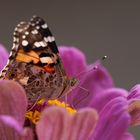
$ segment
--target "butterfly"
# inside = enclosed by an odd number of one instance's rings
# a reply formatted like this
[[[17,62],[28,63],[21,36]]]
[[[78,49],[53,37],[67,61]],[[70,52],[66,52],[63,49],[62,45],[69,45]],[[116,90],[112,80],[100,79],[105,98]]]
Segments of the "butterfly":
[[[29,22],[20,22],[15,29],[14,33],[13,42],[13,46],[11,51],[9,57],[7,64],[4,68],[1,73],[1,79],[13,80],[16,81],[23,86],[26,92],[27,96],[29,102],[35,102],[35,101],[43,98],[52,99],[56,99],[61,97],[67,94],[71,89],[75,87],[78,81],[76,78],[71,77],[67,76],[61,59],[59,53],[55,40],[45,21],[41,18],[36,16],[33,16],[30,20]]]

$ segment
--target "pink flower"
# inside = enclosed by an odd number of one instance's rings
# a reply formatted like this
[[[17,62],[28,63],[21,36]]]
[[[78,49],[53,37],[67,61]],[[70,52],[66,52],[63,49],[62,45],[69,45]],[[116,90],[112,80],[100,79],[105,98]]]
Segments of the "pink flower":
[[[82,109],[77,113],[73,114],[69,114],[64,108],[58,107],[53,107],[51,108],[46,108],[43,112],[40,120],[37,125],[37,129],[36,132],[38,136],[39,140],[49,139],[47,140],[55,139],[59,139],[66,140],[69,135],[69,139],[81,140],[85,140],[91,133],[95,127],[98,116],[96,111],[93,109]],[[25,114],[27,105],[27,101],[24,90],[20,85],[13,81],[3,80],[4,81],[0,81],[0,92],[1,90],[0,99],[0,139],[3,140],[22,140],[20,139],[27,140],[33,140],[32,133],[31,129],[27,128],[28,127],[23,128],[23,126],[25,118]]]
[[[70,104],[74,104],[77,109],[85,107],[91,107],[97,110],[99,114],[99,119],[97,122],[94,132],[91,137],[91,139],[98,140],[130,140],[134,139],[132,135],[127,132],[128,127],[131,125],[138,125],[140,121],[139,117],[140,115],[139,110],[140,112],[140,86],[136,86],[129,92],[123,89],[117,88],[114,87],[113,81],[110,75],[105,68],[101,65],[100,61],[95,62],[93,65],[87,65],[86,60],[84,54],[77,49],[73,48],[61,47],[60,49],[60,53],[66,70],[69,75],[74,76],[84,70],[85,72],[84,74],[80,75],[79,80],[80,82],[79,87],[86,88],[89,92],[87,96],[85,96],[87,92],[77,87],[72,93],[68,94],[68,101]],[[90,69],[95,67],[97,68],[94,70]]]
[[[84,54],[77,49],[73,48],[61,47],[60,50],[61,57],[62,57],[67,74],[71,76],[77,76],[80,82],[79,87],[75,88],[72,92],[68,94],[68,102],[72,105],[78,110],[77,113],[71,114],[67,112],[64,108],[57,107],[53,107],[45,108],[41,115],[41,119],[37,122],[35,130],[37,136],[33,138],[32,137],[33,134],[30,128],[24,127],[23,126],[27,104],[25,93],[24,89],[18,84],[12,81],[0,81],[0,90],[1,91],[0,98],[0,126],[0,136],[2,140],[8,139],[12,140],[27,139],[33,140],[37,139],[42,140],[46,139],[49,140],[110,140],[134,140],[133,136],[126,131],[130,125],[138,125],[140,122],[139,116],[140,108],[140,86],[137,85],[129,92],[123,89],[115,88],[111,77],[105,68],[101,64],[99,60],[94,64],[90,66],[87,65]],[[78,75],[81,71],[86,71],[79,75]],[[89,91],[82,90],[82,88],[86,89]],[[96,69],[92,68],[96,67]]]
[[[31,130],[28,128],[23,129],[23,127],[25,116],[26,108],[27,104],[27,100],[26,98],[24,89],[17,83],[13,81],[9,81],[3,80],[4,81],[0,81],[0,139],[3,140],[18,140],[22,138],[24,140],[30,140],[31,136]]]
[[[6,65],[8,57],[9,56],[7,51],[6,50],[3,46],[3,45],[0,44],[0,70]]]

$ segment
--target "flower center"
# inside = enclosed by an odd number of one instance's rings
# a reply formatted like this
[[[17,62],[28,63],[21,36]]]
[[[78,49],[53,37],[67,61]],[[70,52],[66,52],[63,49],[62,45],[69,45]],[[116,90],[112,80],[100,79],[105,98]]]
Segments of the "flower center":
[[[54,100],[47,100],[47,101],[44,99],[40,99],[42,100],[39,100],[36,104],[31,110],[26,112],[26,119],[27,119],[33,123],[34,124],[35,124],[39,121],[41,114],[41,112],[44,108],[52,106],[59,106],[64,108],[71,114],[76,113],[77,111],[71,107],[69,106],[71,105],[64,103],[66,102],[62,102],[56,99]]]

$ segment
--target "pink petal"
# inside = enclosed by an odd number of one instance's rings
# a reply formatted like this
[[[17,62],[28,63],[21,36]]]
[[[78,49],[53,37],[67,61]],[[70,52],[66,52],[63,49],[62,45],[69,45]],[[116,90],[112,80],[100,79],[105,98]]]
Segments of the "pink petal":
[[[74,47],[66,47],[62,46],[60,47],[59,48],[60,53],[63,63],[64,63],[64,67],[66,71],[66,73],[70,76],[77,76],[79,73],[80,72],[84,70],[86,70],[86,61],[85,56],[81,51]]]
[[[102,109],[103,109],[105,105],[113,99],[118,97],[122,97],[126,98],[128,94],[128,91],[125,90],[120,88],[111,88],[104,90],[98,94],[98,95],[94,97],[93,101],[90,106],[91,106],[97,110],[98,110],[99,113]]]
[[[131,101],[136,99],[140,99],[140,84],[139,84],[137,85],[136,85],[131,89],[129,94],[127,98],[130,103]]]
[[[72,118],[71,123],[69,122],[70,127],[71,125],[70,132],[68,138],[71,140],[84,140],[88,139],[88,138],[91,134],[92,131],[93,133],[93,127],[94,129],[97,121],[97,112],[96,114],[95,110],[89,108],[85,108],[80,110],[79,110],[77,114]]]
[[[132,102],[131,102],[128,107],[128,112],[130,113],[131,117],[131,125],[140,125],[140,100],[136,100]]]
[[[18,123],[18,121],[13,118],[13,117],[5,115],[1,115],[0,118],[0,123],[4,126],[0,133],[2,133],[5,135],[0,135],[0,139],[3,140],[33,140],[33,133],[31,129],[30,128],[26,128],[22,129],[24,128]],[[13,133],[8,133],[11,132]]]
[[[1,80],[0,83],[0,116],[3,115],[5,115],[13,117],[19,124],[19,126],[23,126],[25,115],[27,105],[27,101],[24,89],[17,83],[13,81],[5,80]],[[0,137],[7,137],[11,136],[11,139],[9,140],[15,139],[17,138],[15,134],[15,130],[12,129],[14,128],[9,128],[10,125],[14,126],[15,123],[11,124],[8,120],[6,121],[5,119],[5,124],[1,123],[0,126]],[[18,125],[15,125],[15,129],[17,126]],[[9,122],[9,126],[8,124]],[[8,125],[5,125],[6,124]]]
[[[138,84],[139,85],[135,85],[130,91],[130,93],[128,97],[127,96],[129,106],[128,109],[129,114],[130,112],[131,118],[131,125],[140,125],[140,85]]]
[[[0,44],[0,72],[5,65],[6,65],[8,58],[9,55],[7,51],[3,46],[3,45]]]
[[[69,114],[64,108],[58,107],[51,107],[51,108],[44,110],[44,111],[40,120],[37,125],[37,133],[39,140],[46,140],[44,139],[51,140],[86,140],[90,136],[93,131],[96,124],[97,118],[97,114],[95,110],[91,109],[84,109],[75,114]]]
[[[19,124],[17,120],[10,116],[5,115],[1,115],[0,118],[0,139],[3,140],[19,140],[23,134],[23,130],[21,125]]]
[[[10,116],[4,115],[0,115],[0,122],[1,122],[10,127],[14,129],[21,135],[23,135],[23,134],[22,131],[23,133],[23,128],[22,127],[18,122],[17,120]],[[1,129],[1,131],[2,131],[2,130]]]
[[[99,140],[120,140],[127,131],[128,128],[130,123],[131,118],[128,112],[127,111],[128,106],[127,101],[125,98],[121,97],[117,97],[117,98],[112,99],[109,103],[105,105],[105,106],[102,110],[99,115],[99,120],[95,129],[95,131],[93,135],[93,138]]]
[[[21,140],[33,140],[33,134],[32,129],[28,128],[24,128],[24,135],[23,135]]]

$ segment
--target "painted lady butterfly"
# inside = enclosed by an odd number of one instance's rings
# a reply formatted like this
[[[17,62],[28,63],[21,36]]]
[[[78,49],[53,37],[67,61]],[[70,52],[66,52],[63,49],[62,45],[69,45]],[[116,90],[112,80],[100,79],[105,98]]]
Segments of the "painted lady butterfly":
[[[47,24],[45,22],[42,18],[35,16],[32,17],[34,18],[31,18],[30,22],[22,22],[15,27],[14,35],[12,51],[11,51],[8,62],[4,69],[3,69],[1,74],[1,78],[4,79],[14,80],[18,82],[25,88],[29,102],[33,102],[42,98],[53,99],[62,97],[64,95],[72,89],[76,85],[77,81],[77,79],[69,77],[66,74],[63,67],[62,61],[59,55],[58,49],[56,45],[55,40],[50,31]]]

